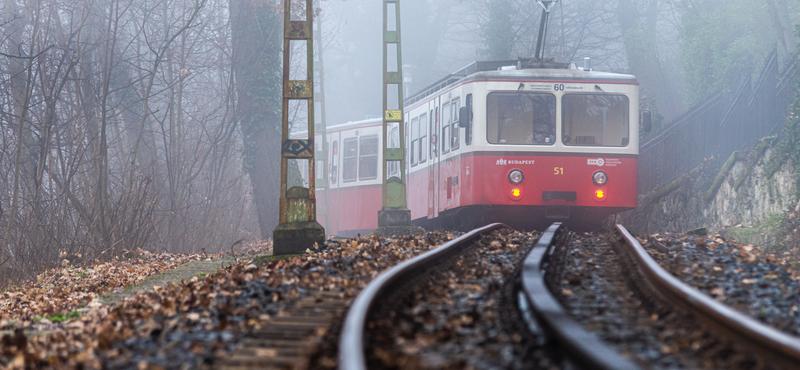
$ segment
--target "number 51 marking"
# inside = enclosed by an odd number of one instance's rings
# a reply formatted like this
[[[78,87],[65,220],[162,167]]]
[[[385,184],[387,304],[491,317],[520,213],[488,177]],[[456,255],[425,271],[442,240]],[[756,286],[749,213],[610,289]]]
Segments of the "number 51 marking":
[[[564,168],[562,167],[555,167],[554,170],[554,174],[557,175],[563,175],[564,173]]]

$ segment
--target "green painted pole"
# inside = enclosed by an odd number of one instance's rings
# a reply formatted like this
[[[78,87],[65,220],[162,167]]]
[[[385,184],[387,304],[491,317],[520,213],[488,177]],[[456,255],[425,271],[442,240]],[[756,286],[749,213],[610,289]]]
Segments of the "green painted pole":
[[[392,228],[396,231],[410,226],[410,211],[407,206],[405,144],[405,126],[403,118],[404,103],[403,97],[401,29],[399,0],[383,0],[383,97],[383,142],[382,178],[383,182],[382,207],[378,214],[378,221],[379,229]],[[399,141],[399,148],[389,148],[389,127],[395,123],[398,127]],[[397,70],[389,70],[389,47],[396,47],[397,61]],[[397,109],[389,109],[388,93],[390,89],[397,89]],[[387,171],[391,163],[399,163],[399,177],[393,176],[388,178]],[[389,8],[394,8],[395,20],[394,30],[389,29]]]

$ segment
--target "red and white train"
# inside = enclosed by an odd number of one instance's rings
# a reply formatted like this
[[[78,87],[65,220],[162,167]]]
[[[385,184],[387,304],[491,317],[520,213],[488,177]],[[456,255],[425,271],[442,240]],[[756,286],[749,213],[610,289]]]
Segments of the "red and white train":
[[[639,135],[639,85],[633,75],[600,72],[563,64],[525,65],[525,61],[501,62],[477,62],[449,76],[406,100],[404,115],[406,146],[407,198],[413,224],[425,227],[467,228],[494,222],[503,222],[520,229],[540,228],[554,218],[587,227],[596,226],[601,217],[637,207]],[[317,190],[317,205],[328,203],[329,216],[318,218],[328,233],[345,236],[369,232],[377,228],[377,215],[381,207],[382,120],[373,119],[327,127],[329,189]],[[390,145],[398,146],[397,128],[390,132]],[[388,176],[400,176],[397,164],[388,168]],[[648,111],[642,123],[649,127]]]

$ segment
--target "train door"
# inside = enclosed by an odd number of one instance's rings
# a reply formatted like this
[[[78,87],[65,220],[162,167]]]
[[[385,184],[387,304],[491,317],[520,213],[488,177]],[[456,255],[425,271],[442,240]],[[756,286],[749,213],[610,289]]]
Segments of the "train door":
[[[452,140],[450,116],[451,109],[449,93],[445,98],[445,102],[440,102],[440,112],[439,116],[440,126],[440,156],[438,166],[438,178],[439,184],[438,188],[439,194],[438,199],[440,212],[449,209],[449,204],[451,195],[451,177],[449,177],[450,169],[452,165],[452,157],[445,158],[445,155],[451,152]]]
[[[429,106],[430,112],[430,132],[430,151],[429,156],[430,160],[428,168],[429,174],[428,201],[428,217],[429,219],[438,217],[438,181],[439,143],[440,122],[439,115],[439,108],[437,104],[438,99],[433,101]]]

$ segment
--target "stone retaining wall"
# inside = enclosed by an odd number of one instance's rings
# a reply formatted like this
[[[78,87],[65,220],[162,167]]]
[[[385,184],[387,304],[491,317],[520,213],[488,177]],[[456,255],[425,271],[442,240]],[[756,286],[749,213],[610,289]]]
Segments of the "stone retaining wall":
[[[798,192],[798,177],[791,159],[779,162],[783,164],[770,176],[767,169],[771,157],[785,155],[776,150],[775,140],[765,139],[747,153],[733,154],[721,171],[710,171],[705,168],[720,168],[717,161],[715,166],[712,159],[666,187],[645,196],[640,196],[639,209],[618,215],[615,222],[621,223],[636,233],[680,232],[700,228],[707,228],[710,233],[723,233],[735,227],[740,238],[753,233],[768,234],[770,225],[790,211],[800,211]],[[748,237],[753,240],[771,240],[763,236]]]

